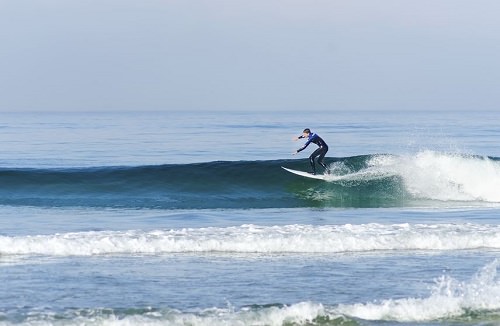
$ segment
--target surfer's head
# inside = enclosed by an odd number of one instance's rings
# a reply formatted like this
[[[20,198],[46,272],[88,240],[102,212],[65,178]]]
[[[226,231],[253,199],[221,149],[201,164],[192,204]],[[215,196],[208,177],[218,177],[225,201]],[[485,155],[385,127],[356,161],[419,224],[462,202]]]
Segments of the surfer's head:
[[[311,132],[309,128],[307,128],[303,130],[303,137],[307,137],[309,136]]]

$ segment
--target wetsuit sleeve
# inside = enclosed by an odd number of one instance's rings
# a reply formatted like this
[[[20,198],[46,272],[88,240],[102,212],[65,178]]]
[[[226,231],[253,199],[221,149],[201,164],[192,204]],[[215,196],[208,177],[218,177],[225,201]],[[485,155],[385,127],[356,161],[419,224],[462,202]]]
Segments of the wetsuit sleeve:
[[[297,153],[303,150],[311,143],[312,139],[309,139],[302,147],[297,150]],[[304,138],[303,136],[302,138]]]

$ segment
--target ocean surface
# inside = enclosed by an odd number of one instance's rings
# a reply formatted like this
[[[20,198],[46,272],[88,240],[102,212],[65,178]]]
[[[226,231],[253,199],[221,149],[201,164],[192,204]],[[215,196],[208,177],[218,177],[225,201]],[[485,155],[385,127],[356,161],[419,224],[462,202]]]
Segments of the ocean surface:
[[[294,112],[172,112],[0,113],[0,325],[467,325],[500,325],[500,112],[379,112],[310,111]],[[296,156],[290,155],[305,142],[291,140],[309,127],[330,145],[326,160],[331,172],[326,181],[309,179],[288,173],[280,167],[309,171],[308,155],[315,149],[314,143]]]

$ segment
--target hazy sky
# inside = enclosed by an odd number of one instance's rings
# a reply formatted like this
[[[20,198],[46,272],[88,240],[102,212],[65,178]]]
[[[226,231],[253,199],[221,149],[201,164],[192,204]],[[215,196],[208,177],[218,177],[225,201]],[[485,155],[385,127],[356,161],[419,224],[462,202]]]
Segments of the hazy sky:
[[[455,110],[500,109],[500,1],[492,0],[240,0],[0,0],[0,110],[130,110],[221,109],[261,110],[358,109],[448,109]]]

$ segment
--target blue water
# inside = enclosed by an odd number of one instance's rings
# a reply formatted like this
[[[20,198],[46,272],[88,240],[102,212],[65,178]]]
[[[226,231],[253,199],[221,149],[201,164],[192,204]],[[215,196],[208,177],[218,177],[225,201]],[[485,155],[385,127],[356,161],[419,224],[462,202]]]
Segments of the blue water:
[[[500,263],[500,154],[496,145],[500,142],[500,113],[492,112],[256,112],[3,113],[0,125],[2,149],[0,160],[0,325],[145,325],[415,325],[495,325],[500,323],[500,282],[497,273]],[[306,179],[281,170],[281,165],[307,171],[309,148],[295,157],[290,154],[303,144],[291,140],[307,127],[320,134],[331,147],[326,159],[333,173],[328,181]]]

